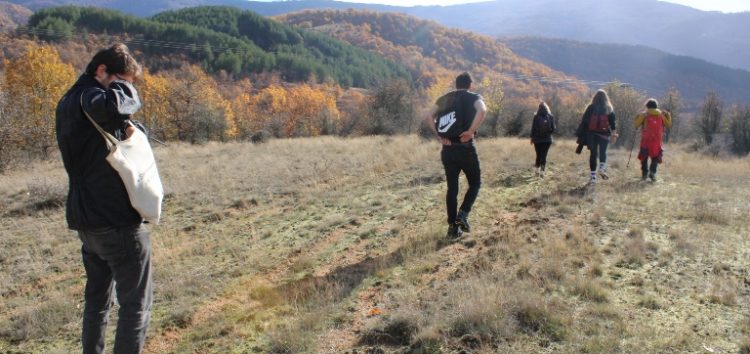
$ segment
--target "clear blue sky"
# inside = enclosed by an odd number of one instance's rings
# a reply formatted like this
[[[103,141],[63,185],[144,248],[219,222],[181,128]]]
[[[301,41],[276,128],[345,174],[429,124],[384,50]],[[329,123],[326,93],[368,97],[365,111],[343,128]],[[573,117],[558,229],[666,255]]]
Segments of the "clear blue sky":
[[[750,11],[750,0],[659,0],[684,5],[707,11],[735,12]],[[488,0],[342,0],[340,1],[366,3],[374,3],[401,6],[432,5],[449,5],[463,3],[487,1]],[[529,2],[534,0],[525,0]]]

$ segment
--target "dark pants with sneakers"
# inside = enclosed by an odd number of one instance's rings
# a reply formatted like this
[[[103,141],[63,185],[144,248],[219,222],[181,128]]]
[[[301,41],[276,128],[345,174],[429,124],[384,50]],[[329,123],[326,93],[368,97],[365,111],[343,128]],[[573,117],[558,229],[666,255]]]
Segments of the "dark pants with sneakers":
[[[657,171],[658,163],[657,159],[651,158],[651,161],[650,168],[648,162],[649,158],[647,157],[641,161],[641,166],[643,177],[645,177],[650,173],[651,175],[655,175]]]
[[[609,142],[609,138],[598,134],[589,133],[588,142],[588,146],[590,150],[590,171],[596,171],[597,167],[597,160],[600,162],[605,163],[607,159],[607,149]]]
[[[113,353],[140,353],[144,345],[147,327],[149,321],[153,290],[151,271],[151,249],[149,232],[145,226],[138,225],[116,229],[111,227],[77,232],[82,242],[82,255],[87,277],[82,335],[83,353],[103,353],[109,311],[112,304],[112,292],[114,287],[120,308]]]
[[[460,209],[467,213],[471,211],[472,206],[478,195],[481,184],[481,179],[480,164],[476,148],[471,144],[458,146],[443,146],[441,154],[441,159],[444,166],[448,188],[446,195],[446,203],[448,219],[449,224],[454,225],[457,215],[457,199],[459,191],[459,178],[462,170],[466,176],[469,186],[462,203]]]
[[[536,153],[536,158],[535,167],[545,167],[546,165],[548,152],[550,148],[552,142],[547,142],[545,143],[535,143],[534,145]]]

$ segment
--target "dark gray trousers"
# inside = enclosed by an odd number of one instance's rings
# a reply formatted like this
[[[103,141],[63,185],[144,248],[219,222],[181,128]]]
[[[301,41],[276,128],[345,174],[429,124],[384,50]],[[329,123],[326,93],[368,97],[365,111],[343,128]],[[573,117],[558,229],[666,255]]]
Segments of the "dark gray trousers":
[[[82,242],[82,257],[87,276],[82,334],[83,354],[101,354],[104,350],[105,338],[109,311],[112,304],[112,290],[115,289],[117,300],[120,306],[113,354],[140,353],[143,349],[153,296],[153,288],[151,272],[151,248],[149,230],[141,224],[130,227],[118,228],[107,228],[79,231],[78,235]]]

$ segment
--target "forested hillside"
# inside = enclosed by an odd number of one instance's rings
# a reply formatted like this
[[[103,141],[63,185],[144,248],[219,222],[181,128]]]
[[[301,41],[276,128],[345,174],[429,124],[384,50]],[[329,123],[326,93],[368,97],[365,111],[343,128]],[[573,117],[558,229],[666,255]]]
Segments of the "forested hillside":
[[[673,86],[680,91],[687,103],[695,106],[702,101],[708,91],[714,91],[729,102],[747,102],[750,95],[750,72],[738,69],[733,69],[689,57],[672,55],[656,49],[640,46],[589,43],[574,41],[533,37],[518,37],[514,38],[504,38],[499,41],[508,46],[519,55],[544,64],[552,68],[586,80],[607,81],[617,80],[633,84],[638,89],[652,93],[663,93]]]
[[[553,70],[546,66],[517,56],[507,47],[485,36],[442,26],[435,22],[421,20],[414,17],[401,14],[351,10],[342,11],[332,10],[316,10],[278,16],[281,21],[305,28],[312,28],[366,49],[373,51],[402,64],[411,71],[411,75],[419,80],[429,81],[445,73],[467,70],[480,77],[488,77],[501,80],[506,99],[530,99],[547,96],[554,92],[559,93],[577,94],[587,91],[586,87],[574,78]]]
[[[750,42],[746,36],[750,31],[750,13],[725,14],[718,12],[707,12],[663,1],[653,0],[580,0],[576,1],[554,0],[539,1],[497,0],[447,6],[426,6],[402,7],[323,0],[269,2],[257,1],[246,2],[243,6],[264,15],[270,16],[308,9],[366,9],[404,13],[423,19],[436,21],[443,25],[493,36],[535,36],[568,39],[600,43],[618,43],[647,46],[660,49],[676,54],[687,55],[736,68],[750,69]]]
[[[397,78],[408,78],[406,71],[398,65],[341,41],[313,32],[296,29],[280,24],[251,12],[227,7],[201,7],[165,14],[149,19],[141,19],[110,10],[74,7],[57,8],[40,10],[30,19],[29,26],[44,38],[51,40],[69,39],[76,35],[91,33],[125,33],[131,38],[128,44],[152,56],[178,53],[203,64],[210,72],[225,71],[234,75],[245,76],[252,73],[279,71],[286,81],[303,81],[311,79],[320,82],[331,80],[343,86],[370,87],[379,81]]]
[[[229,6],[242,7],[242,5],[246,5],[246,1],[240,0],[10,0],[10,2],[22,5],[35,11],[44,8],[57,7],[69,5],[106,8],[120,11],[124,13],[141,17],[147,17],[165,11],[174,10],[182,8],[200,6]],[[244,9],[250,9],[245,6]]]
[[[4,1],[0,1],[0,32],[3,32],[14,29],[20,25],[24,25],[28,19],[32,15],[32,11],[22,6],[9,3]]]

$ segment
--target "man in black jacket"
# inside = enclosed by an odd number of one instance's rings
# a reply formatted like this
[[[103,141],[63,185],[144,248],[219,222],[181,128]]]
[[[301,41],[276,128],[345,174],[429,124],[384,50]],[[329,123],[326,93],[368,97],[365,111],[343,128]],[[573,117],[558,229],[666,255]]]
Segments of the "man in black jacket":
[[[139,65],[123,44],[116,44],[111,47],[100,51],[92,58],[85,71],[61,99],[56,109],[56,135],[65,168],[69,178],[69,191],[66,204],[66,217],[69,228],[77,231],[82,243],[82,258],[87,277],[82,334],[83,354],[104,352],[105,336],[114,283],[120,309],[113,353],[140,353],[143,347],[153,295],[150,260],[151,248],[149,234],[139,213],[133,209],[121,178],[105,159],[109,152],[104,139],[84,114],[84,110],[106,131],[122,140],[131,134],[133,128],[125,122],[142,106],[132,82],[142,72]]]
[[[460,237],[462,232],[470,232],[468,216],[477,197],[481,183],[480,163],[474,141],[476,131],[485,118],[486,107],[480,95],[469,91],[472,81],[470,74],[465,72],[456,77],[456,90],[448,93],[438,99],[431,115],[424,120],[433,129],[442,145],[441,159],[444,166],[448,187],[446,195],[446,203],[449,227],[447,235],[450,239]],[[469,185],[460,209],[457,211],[457,198],[459,190],[459,178],[462,170],[466,175]]]

